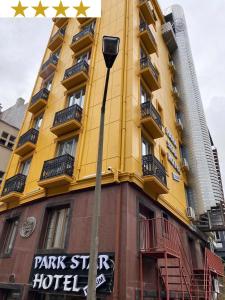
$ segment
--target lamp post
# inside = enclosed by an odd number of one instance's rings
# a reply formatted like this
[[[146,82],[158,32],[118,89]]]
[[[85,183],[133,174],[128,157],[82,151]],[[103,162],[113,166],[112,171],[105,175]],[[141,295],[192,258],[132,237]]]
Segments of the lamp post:
[[[103,45],[102,50],[105,62],[107,69],[103,99],[101,110],[100,121],[99,140],[96,178],[95,192],[94,196],[93,211],[92,221],[91,236],[91,242],[90,257],[88,279],[88,287],[87,300],[96,300],[96,288],[97,266],[98,253],[99,237],[99,223],[101,207],[101,187],[102,165],[103,151],[104,129],[105,109],[107,94],[110,71],[114,63],[119,52],[119,46],[120,40],[118,37],[104,36],[103,39]]]

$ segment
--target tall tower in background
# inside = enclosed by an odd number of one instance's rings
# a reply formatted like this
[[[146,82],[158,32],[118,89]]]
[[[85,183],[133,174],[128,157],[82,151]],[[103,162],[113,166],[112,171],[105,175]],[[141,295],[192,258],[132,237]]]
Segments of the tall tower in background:
[[[214,161],[209,134],[204,112],[196,74],[190,46],[186,23],[183,10],[180,6],[174,5],[172,8],[172,22],[175,33],[178,49],[174,53],[173,57],[177,70],[176,82],[177,82],[181,95],[181,104],[182,116],[185,128],[184,135],[184,144],[186,144],[188,159],[190,166],[189,186],[191,186],[192,196],[192,202],[197,214],[201,214],[210,209],[210,207],[223,200],[223,196],[218,179],[216,168]],[[170,15],[166,16],[169,20]]]

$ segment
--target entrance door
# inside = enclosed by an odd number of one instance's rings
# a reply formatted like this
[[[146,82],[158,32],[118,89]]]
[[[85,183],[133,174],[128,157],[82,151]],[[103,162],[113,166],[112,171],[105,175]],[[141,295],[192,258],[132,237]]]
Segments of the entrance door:
[[[140,235],[140,250],[147,250],[153,247],[153,238],[154,232],[153,234],[154,229],[153,228],[153,224],[151,220],[154,218],[154,212],[145,207],[141,205],[140,204],[139,209]]]
[[[7,300],[19,300],[20,298],[20,292],[16,291],[9,291],[5,294],[7,295],[2,299]]]

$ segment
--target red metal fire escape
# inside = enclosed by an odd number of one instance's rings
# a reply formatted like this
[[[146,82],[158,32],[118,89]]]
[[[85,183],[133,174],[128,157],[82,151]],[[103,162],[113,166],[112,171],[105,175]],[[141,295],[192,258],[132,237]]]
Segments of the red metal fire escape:
[[[141,300],[147,299],[170,300],[185,300],[189,299],[196,300],[212,300],[213,291],[212,286],[213,279],[224,274],[222,262],[220,258],[206,248],[205,255],[205,265],[204,269],[193,271],[185,250],[177,227],[164,218],[158,218],[147,220],[144,219],[140,220],[140,277],[141,287],[140,285]],[[156,264],[157,281],[152,284],[149,283],[147,289],[144,281],[143,264],[145,259],[149,257],[154,259]],[[152,292],[155,288],[155,293]]]

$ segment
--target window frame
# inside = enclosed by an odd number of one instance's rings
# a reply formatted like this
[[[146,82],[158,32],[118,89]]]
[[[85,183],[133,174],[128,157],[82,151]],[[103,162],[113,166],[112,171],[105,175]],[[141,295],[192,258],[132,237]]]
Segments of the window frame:
[[[1,237],[0,242],[1,240],[0,253],[0,258],[7,258],[11,257],[14,249],[15,242],[16,240],[19,227],[19,223],[20,219],[18,215],[15,216],[6,218],[4,223],[2,232],[1,233]],[[11,242],[12,244],[11,251],[6,253],[6,247],[7,243],[9,246],[9,242],[12,236],[13,227],[12,229],[11,227],[13,223],[14,225],[15,231],[15,235],[13,241]],[[9,232],[10,234],[10,238],[9,237]],[[15,227],[16,225],[16,229]],[[15,224],[16,223],[18,224]]]
[[[62,253],[62,251],[66,251],[68,247],[69,241],[70,228],[71,224],[72,215],[73,207],[70,201],[61,201],[57,203],[54,203],[47,204],[43,213],[42,222],[42,226],[40,232],[37,249],[36,253],[39,254],[54,253],[52,254]],[[68,208],[68,215],[66,231],[65,233],[64,248],[51,248],[49,249],[45,248],[46,239],[48,222],[49,222],[49,212],[60,208],[63,209]]]
[[[78,142],[78,140],[77,136],[72,136],[65,139],[59,140],[58,139],[55,155],[55,157],[58,157],[68,154],[74,157],[75,159]],[[73,152],[72,154],[68,153],[66,153],[59,155],[59,151],[60,145],[67,142],[71,141],[74,140],[74,143],[72,147],[73,148]]]

